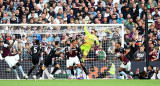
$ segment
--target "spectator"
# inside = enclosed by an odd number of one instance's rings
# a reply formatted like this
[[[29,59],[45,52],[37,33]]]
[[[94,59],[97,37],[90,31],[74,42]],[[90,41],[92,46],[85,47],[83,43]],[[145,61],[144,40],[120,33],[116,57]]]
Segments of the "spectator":
[[[104,13],[104,17],[108,17],[110,14],[110,8],[106,8],[106,12]]]
[[[149,58],[151,61],[154,61],[158,59],[159,57],[159,51],[158,53],[159,49],[158,47],[154,47],[156,48],[150,52],[150,53],[148,54],[152,56]]]
[[[128,60],[132,61],[134,58],[133,57],[133,53],[130,49],[130,47],[127,47],[125,51],[125,55]]]
[[[123,18],[126,19],[127,19],[127,15],[129,14],[132,15],[132,11],[131,10],[127,5],[124,10],[123,12],[122,10]]]
[[[55,11],[54,9],[55,13],[58,13],[58,11],[60,8],[63,12],[63,9],[60,2],[58,2],[56,8],[55,6]]]
[[[71,8],[70,12],[71,13],[67,15],[67,17],[68,21],[66,22],[70,23],[70,20],[68,19],[75,18],[75,14],[74,16],[73,11]]]
[[[156,22],[155,20],[155,27],[156,29],[160,29],[160,18],[158,17]]]
[[[105,8],[103,7],[103,3],[100,3],[100,4],[96,11],[100,11],[101,14],[104,10],[105,12]]]
[[[50,34],[46,34],[46,41],[47,43],[51,42],[51,44],[53,40],[52,39],[52,38]]]
[[[102,47],[103,46],[99,46],[99,50],[96,51],[96,54],[98,58],[98,60],[105,60],[106,58],[106,54]]]
[[[132,9],[133,16],[132,17],[134,22],[136,22],[137,15],[138,17],[139,15],[139,10],[136,4],[134,2]]]
[[[132,33],[133,28],[136,27],[134,21],[133,23],[133,19],[131,18],[129,18],[129,20],[126,24],[126,26],[125,24],[126,29],[130,30]]]
[[[92,7],[89,13],[89,14],[93,15],[93,18],[96,17],[97,13],[94,11],[94,7]]]
[[[123,14],[119,14],[120,18],[117,19],[117,23],[120,24],[122,24],[123,19],[124,21]]]
[[[57,18],[57,15],[60,15],[61,18],[65,18],[64,17],[62,9],[59,9],[57,14],[55,14],[54,18]]]
[[[146,58],[146,54],[144,50],[144,47],[142,45],[139,50],[135,52],[133,56],[134,56],[134,59],[140,61],[144,61]]]

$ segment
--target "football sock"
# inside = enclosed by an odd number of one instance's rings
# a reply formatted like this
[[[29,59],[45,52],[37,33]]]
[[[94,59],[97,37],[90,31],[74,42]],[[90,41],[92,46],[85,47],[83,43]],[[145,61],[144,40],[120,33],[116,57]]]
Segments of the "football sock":
[[[81,72],[80,74],[81,70],[80,68],[77,68],[77,77],[80,77],[81,76]]]
[[[40,74],[40,76],[41,78],[43,74],[43,70]]]
[[[17,69],[13,69],[13,73],[14,71],[16,78],[18,75],[18,74],[16,70]]]
[[[74,77],[74,71],[72,67],[71,72],[71,73]]]
[[[70,78],[71,76],[71,71],[72,70],[68,69],[68,74]]]
[[[127,77],[127,74],[123,71],[121,71],[120,74],[125,75],[123,76]]]
[[[39,74],[43,73],[43,70],[41,68],[38,72],[37,70],[36,76],[40,75]]]
[[[83,65],[82,68],[84,71],[87,76],[88,74],[88,73],[85,67]]]
[[[53,75],[59,68],[57,67],[55,67],[51,74]]]
[[[18,67],[20,71],[22,74],[23,76],[24,72],[22,66],[21,65]]]
[[[29,70],[28,75],[29,76],[34,69],[34,67],[33,67]]]

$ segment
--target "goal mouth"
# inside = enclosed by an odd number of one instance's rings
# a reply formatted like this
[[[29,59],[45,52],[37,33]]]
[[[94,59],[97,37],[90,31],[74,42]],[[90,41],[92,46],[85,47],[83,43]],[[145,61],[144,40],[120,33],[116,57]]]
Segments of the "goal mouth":
[[[12,44],[12,37],[15,36],[17,43],[18,44],[13,47],[17,50],[15,51],[21,50],[22,52],[19,60],[23,68],[25,73],[27,73],[32,66],[32,59],[29,53],[29,50],[33,44],[34,43],[32,43],[34,39],[40,40],[41,43],[45,41],[43,41],[44,39],[47,43],[41,46],[42,47],[46,46],[47,48],[50,47],[55,44],[55,40],[60,42],[60,47],[63,48],[65,47],[65,41],[72,39],[77,39],[79,45],[82,45],[85,40],[85,35],[84,26],[86,26],[89,33],[91,33],[91,30],[94,29],[97,31],[97,36],[100,43],[98,47],[95,42],[90,50],[90,51],[87,58],[89,59],[84,62],[85,67],[86,67],[89,74],[90,79],[98,79],[102,78],[107,79],[105,78],[113,79],[119,76],[118,67],[119,69],[120,64],[119,60],[113,60],[114,54],[115,43],[119,41],[119,43],[120,41],[123,48],[124,46],[124,25],[122,24],[0,24],[0,28],[3,28],[0,32],[0,38],[5,36],[6,39],[9,35],[8,39]],[[57,58],[57,61],[60,66],[60,69],[55,73],[54,77],[57,79],[65,79],[68,77],[66,65],[66,59],[64,58]],[[0,62],[0,66],[2,66],[2,72],[0,75],[0,79],[15,79],[15,77],[11,70],[11,72],[7,73],[9,72],[6,73],[6,69],[8,68],[8,64],[7,64],[3,61],[4,62]],[[44,79],[49,79],[49,75],[47,75],[51,72],[54,67],[50,66],[44,71],[43,76]],[[32,77],[39,68],[36,68],[29,77],[29,79],[32,79]],[[86,75],[82,69],[82,74],[86,79]],[[48,53],[51,49],[47,49]],[[28,39],[30,43],[26,42]],[[76,70],[74,70],[75,72],[75,76],[76,74]],[[45,50],[42,52],[46,52]],[[19,73],[20,77],[23,77],[20,75]],[[103,50],[104,52],[100,51]],[[106,53],[106,55],[103,54]],[[1,42],[0,45],[1,47]],[[43,58],[45,57],[44,55]]]

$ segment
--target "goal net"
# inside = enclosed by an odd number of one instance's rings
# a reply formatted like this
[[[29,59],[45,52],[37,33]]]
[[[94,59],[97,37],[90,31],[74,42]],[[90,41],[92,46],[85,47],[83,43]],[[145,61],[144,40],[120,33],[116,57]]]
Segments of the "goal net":
[[[77,39],[79,45],[81,46],[84,42],[85,38],[84,26],[88,26],[87,27],[88,32],[91,32],[92,28],[96,30],[96,35],[99,41],[99,45],[96,45],[96,43],[94,43],[89,52],[87,56],[87,60],[84,61],[84,65],[86,68],[90,79],[101,79],[105,78],[109,79],[113,79],[119,76],[119,72],[118,72],[120,64],[120,60],[113,60],[115,47],[115,43],[117,42],[121,42],[123,48],[124,42],[124,26],[121,24],[0,24],[1,31],[0,32],[0,53],[6,53],[2,51],[3,44],[3,40],[6,39],[11,43],[14,41],[12,39],[16,38],[16,41],[13,46],[11,50],[12,53],[15,53],[20,50],[21,51],[20,58],[19,60],[22,66],[25,73],[27,74],[29,70],[32,66],[31,56],[29,53],[30,48],[31,48],[34,43],[34,40],[40,40],[43,53],[43,57],[40,57],[41,60],[45,60],[47,53],[49,53],[51,49],[55,44],[55,40],[60,42],[60,47],[61,49],[65,47],[65,41],[73,39]],[[66,58],[63,52],[56,60],[57,62],[60,66],[59,70],[53,76],[57,79],[67,79],[68,75],[66,65]],[[0,62],[0,79],[16,79],[16,78],[12,70],[4,60],[3,60],[1,61]],[[42,78],[45,79],[50,79],[49,75],[52,71],[54,68],[51,64],[43,73]],[[32,76],[39,70],[38,66],[31,74],[28,79],[32,79]],[[86,78],[86,75],[82,68],[81,74],[82,72],[83,77]],[[17,70],[20,78],[22,79],[22,76],[19,70]],[[74,73],[76,77],[76,64],[74,67]]]

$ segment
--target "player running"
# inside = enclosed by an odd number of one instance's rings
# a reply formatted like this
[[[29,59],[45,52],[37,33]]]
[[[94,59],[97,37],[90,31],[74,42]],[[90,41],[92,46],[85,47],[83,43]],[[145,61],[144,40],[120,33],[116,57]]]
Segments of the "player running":
[[[58,50],[56,49],[58,49],[60,45],[58,41],[55,42],[55,47],[51,49],[50,53],[49,53],[45,59],[42,67],[36,74],[36,75],[33,76],[34,79],[36,79],[36,78],[39,74],[41,78],[42,76],[42,74],[45,69],[50,65],[53,65],[54,66],[54,70],[52,72],[49,76],[50,76],[50,78],[54,79],[53,75],[59,68],[59,66],[56,61],[56,57],[60,57],[60,55],[56,53],[59,53],[61,51],[57,52]]]
[[[40,63],[40,60],[39,62],[41,55],[42,57],[42,50],[40,46],[40,41],[38,40],[36,40],[35,43],[31,48],[29,52],[32,57],[32,63],[33,65],[31,69],[29,70],[28,75],[29,76],[33,70],[34,70],[37,65],[40,65],[38,66],[42,67],[42,63]],[[41,78],[41,77],[40,76],[40,78]]]
[[[11,68],[13,68],[13,72],[14,72],[17,79],[20,79],[16,70],[16,66],[18,66],[19,69],[25,79],[29,78],[28,77],[24,72],[22,67],[20,63],[18,62],[19,58],[19,54],[22,52],[18,52],[17,54],[11,54],[10,50],[13,46],[13,44],[14,44],[16,39],[13,39],[13,41],[11,45],[7,39],[5,39],[4,42],[3,48],[3,52],[2,56],[6,62],[9,66]]]

